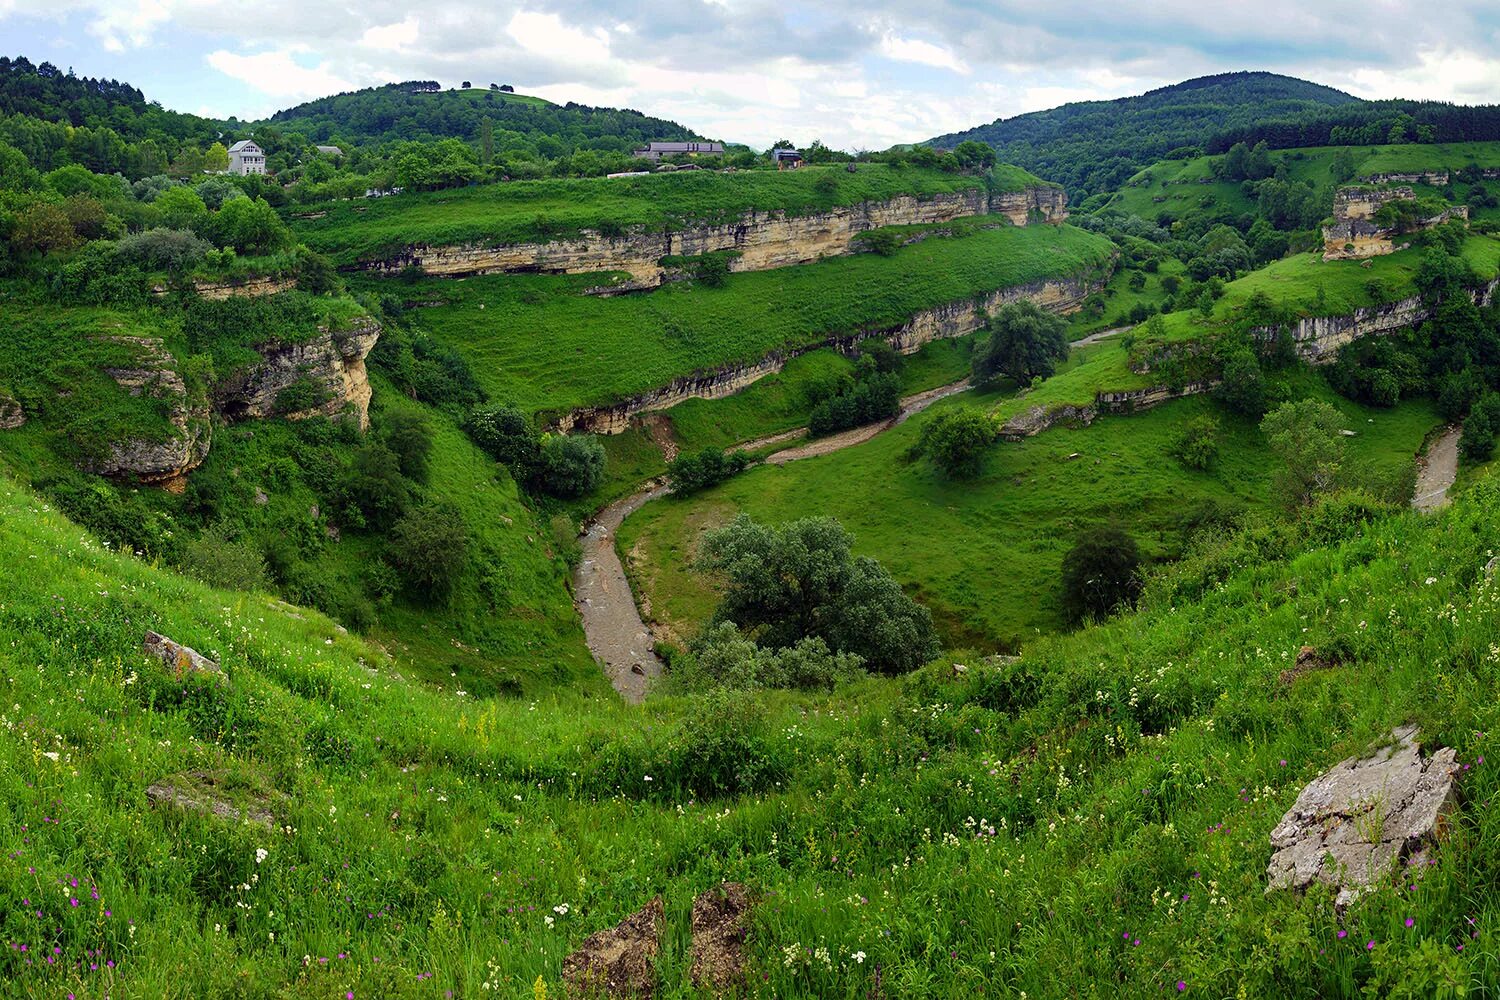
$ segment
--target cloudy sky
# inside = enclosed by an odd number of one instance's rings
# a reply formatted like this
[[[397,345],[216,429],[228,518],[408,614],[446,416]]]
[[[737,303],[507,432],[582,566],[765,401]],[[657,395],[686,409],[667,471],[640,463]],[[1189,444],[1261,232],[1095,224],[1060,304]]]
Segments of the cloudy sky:
[[[0,0],[0,51],[131,82],[171,109],[248,119],[330,92],[413,78],[504,84],[554,100],[631,107],[682,123],[710,136],[762,146],[782,136],[802,144],[816,138],[843,148],[882,148],[1073,100],[1124,96],[1208,72],[1266,68],[1311,79],[1367,97],[1409,96],[1466,102],[1500,102],[1500,4],[1492,0],[1450,0],[1436,17],[1430,4],[1413,0],[1111,0],[797,0],[458,0],[418,6],[404,0]]]

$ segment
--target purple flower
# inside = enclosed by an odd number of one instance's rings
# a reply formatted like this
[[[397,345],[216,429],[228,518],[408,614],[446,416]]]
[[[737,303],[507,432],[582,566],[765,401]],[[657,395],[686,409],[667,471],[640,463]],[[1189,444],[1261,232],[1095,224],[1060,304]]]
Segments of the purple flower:
[[[1337,938],[1340,940],[1347,938],[1347,931],[1342,929],[1337,932]]]
[[[1367,941],[1366,946],[1367,950],[1373,951],[1375,944],[1375,940],[1371,939]]]
[[[1182,980],[1179,980],[1176,985],[1177,992],[1182,992],[1186,990],[1187,986],[1186,982]]]
[[[1405,921],[1405,926],[1408,928],[1412,928],[1414,925],[1414,918],[1408,917]]]

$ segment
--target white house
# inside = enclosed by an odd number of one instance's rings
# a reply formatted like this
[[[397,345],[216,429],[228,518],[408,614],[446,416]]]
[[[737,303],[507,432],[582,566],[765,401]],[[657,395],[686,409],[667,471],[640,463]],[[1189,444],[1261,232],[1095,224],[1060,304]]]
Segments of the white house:
[[[242,140],[235,143],[228,149],[229,163],[229,173],[238,175],[261,174],[266,173],[266,158],[263,150],[251,140]]]

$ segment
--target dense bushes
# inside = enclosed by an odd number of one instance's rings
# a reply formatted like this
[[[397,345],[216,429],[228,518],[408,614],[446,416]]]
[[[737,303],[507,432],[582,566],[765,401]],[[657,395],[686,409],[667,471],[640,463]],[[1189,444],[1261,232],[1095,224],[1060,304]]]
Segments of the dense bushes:
[[[1069,619],[1075,623],[1093,619],[1103,619],[1120,607],[1132,604],[1141,587],[1139,572],[1141,559],[1134,539],[1119,527],[1110,526],[1090,531],[1081,536],[1064,557],[1061,570],[1062,604]]]
[[[808,518],[774,528],[761,525],[742,515],[728,526],[705,535],[699,562],[704,568],[725,574],[724,597],[714,616],[715,623],[732,622],[749,629],[758,644],[774,649],[794,648],[802,639],[821,638],[833,652],[857,654],[873,670],[890,673],[909,671],[937,655],[939,649],[930,613],[901,591],[899,585],[873,559],[852,556],[852,537],[832,518]]]
[[[603,480],[606,458],[602,443],[593,435],[549,435],[542,441],[540,466],[536,476],[537,484],[543,492],[558,498],[577,498],[592,491]]]
[[[927,421],[910,457],[927,456],[938,471],[949,478],[959,479],[972,478],[978,474],[982,466],[984,454],[996,438],[994,421],[977,407],[947,407]]]
[[[592,435],[539,435],[527,416],[515,408],[503,406],[474,410],[464,425],[472,440],[495,459],[508,467],[515,479],[529,490],[564,499],[578,498],[592,491],[604,478],[606,455],[602,444]]]
[[[821,637],[805,637],[790,646],[778,649],[761,646],[742,634],[734,623],[726,621],[709,627],[690,644],[689,655],[673,663],[673,677],[685,690],[701,690],[717,687],[742,688],[770,688],[831,689],[840,682],[858,675],[863,660],[853,653],[833,653]]]
[[[680,456],[672,461],[668,467],[673,493],[688,494],[719,484],[744,470],[750,463],[750,456],[743,451],[726,452],[710,447],[693,454]]]
[[[451,504],[436,502],[415,509],[396,522],[390,534],[388,552],[390,560],[412,593],[428,600],[439,600],[447,597],[466,565],[469,537],[462,513]]]

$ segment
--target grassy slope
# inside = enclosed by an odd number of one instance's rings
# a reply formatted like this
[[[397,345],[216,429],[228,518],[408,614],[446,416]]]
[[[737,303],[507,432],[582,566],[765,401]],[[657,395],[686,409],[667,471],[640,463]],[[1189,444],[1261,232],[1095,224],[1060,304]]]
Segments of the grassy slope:
[[[836,166],[803,168],[795,171],[684,172],[615,179],[597,178],[515,182],[439,192],[406,195],[332,206],[319,219],[291,219],[297,239],[343,263],[377,258],[399,247],[417,244],[444,245],[472,242],[499,244],[562,237],[602,225],[678,228],[692,222],[723,223],[752,210],[802,215],[871,200],[884,200],[902,194],[926,196],[981,187],[982,178],[915,169],[896,170],[881,164],[862,164],[853,175]],[[999,177],[1003,187],[1013,186],[1025,172],[1002,166]],[[837,183],[832,193],[816,189],[822,177],[833,177]]]
[[[1208,400],[1194,398],[1131,417],[1104,417],[1085,429],[1058,428],[1019,443],[1000,443],[990,450],[983,474],[975,482],[947,482],[925,462],[903,464],[902,455],[919,437],[926,415],[854,449],[785,466],[759,468],[700,496],[651,504],[628,520],[619,533],[621,550],[631,555],[634,576],[656,614],[679,634],[688,634],[712,612],[715,600],[710,580],[688,568],[702,530],[725,522],[741,511],[771,523],[816,513],[835,516],[855,535],[857,551],[875,557],[931,609],[953,644],[1011,647],[1062,625],[1055,581],[1062,556],[1082,528],[1115,520],[1132,532],[1149,556],[1174,555],[1180,550],[1184,520],[1194,506],[1207,502],[1262,511],[1270,507],[1268,472],[1273,460],[1254,422],[1221,412]],[[1334,396],[1315,375],[1296,381],[1298,390],[1326,399],[1343,411],[1358,435],[1349,442],[1350,458],[1384,480],[1406,471],[1437,418],[1427,401],[1416,401],[1392,410],[1367,409]],[[1186,420],[1207,411],[1221,419],[1221,455],[1208,473],[1187,470],[1170,454]],[[998,397],[966,394],[942,405],[992,404]],[[1096,350],[1124,352],[1105,344]]]
[[[1499,592],[1479,571],[1500,542],[1500,496],[1489,485],[1442,517],[1392,516],[1326,548],[1265,534],[1177,566],[1137,615],[1034,647],[1019,667],[1041,679],[1033,694],[974,661],[962,677],[940,664],[905,682],[866,681],[827,697],[764,696],[766,722],[747,721],[728,767],[766,767],[765,790],[707,798],[690,786],[712,752],[694,734],[696,707],[668,699],[639,710],[577,696],[482,703],[397,680],[377,649],[338,633],[316,613],[294,618],[258,597],[213,591],[101,549],[22,490],[0,484],[0,546],[21,554],[0,604],[0,661],[9,679],[0,725],[1,975],[18,994],[138,997],[530,996],[538,976],[556,994],[563,954],[660,892],[669,915],[660,967],[665,995],[684,996],[689,899],[724,878],[748,881],[763,894],[751,940],[752,982],[780,997],[888,995],[1082,997],[1174,995],[1320,997],[1435,994],[1432,976],[1493,996],[1500,916],[1496,765],[1500,727]],[[1371,893],[1339,917],[1327,892],[1263,894],[1268,834],[1308,778],[1410,719],[1470,765],[1449,840],[1422,877]],[[227,772],[229,795],[243,802],[257,786],[279,793],[276,834],[145,806],[148,783],[197,768]],[[220,653],[234,680],[228,691],[167,681],[135,651],[145,627]],[[1342,665],[1282,690],[1276,679],[1305,642],[1336,655]],[[25,964],[58,948],[57,966]]]
[[[1199,157],[1180,161],[1162,161],[1138,173],[1108,200],[1107,205],[1151,220],[1164,210],[1179,218],[1194,214],[1205,208],[1224,208],[1236,215],[1255,212],[1254,203],[1242,193],[1240,183],[1214,180],[1211,166],[1220,157]],[[1483,168],[1500,167],[1500,142],[1348,147],[1355,155],[1356,178],[1379,173],[1410,172],[1439,169],[1457,169],[1473,162]],[[1304,149],[1272,151],[1272,161],[1286,165],[1290,180],[1309,181],[1327,192],[1330,205],[1334,184],[1330,169],[1335,155],[1346,147],[1317,147]]]
[[[408,286],[367,278],[359,285],[418,301],[437,299],[447,304],[421,310],[418,322],[436,337],[465,354],[491,397],[533,411],[561,412],[577,406],[604,404],[655,388],[693,372],[758,360],[772,351],[802,346],[831,335],[900,324],[918,310],[1049,277],[1070,275],[1103,263],[1112,248],[1106,239],[1067,226],[999,227],[967,237],[929,239],[887,257],[868,254],[830,259],[801,267],[731,275],[720,289],[674,284],[647,294],[602,298],[577,294],[598,281],[597,276],[490,276],[458,282],[431,280]]]

